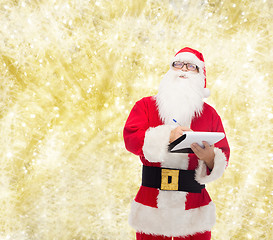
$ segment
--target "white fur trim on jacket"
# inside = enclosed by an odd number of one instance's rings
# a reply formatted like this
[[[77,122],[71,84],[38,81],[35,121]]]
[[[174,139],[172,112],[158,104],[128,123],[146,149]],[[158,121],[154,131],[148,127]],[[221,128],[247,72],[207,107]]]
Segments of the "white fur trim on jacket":
[[[225,155],[222,151],[222,150],[218,148],[214,148],[215,155],[214,162],[214,166],[210,174],[208,176],[207,173],[207,167],[203,160],[198,160],[199,164],[198,168],[196,170],[195,176],[195,180],[201,184],[205,184],[209,182],[211,182],[221,177],[222,176],[227,165],[227,160]]]
[[[138,232],[143,232],[147,234],[163,235],[169,237],[173,236],[174,237],[190,235],[200,232],[210,231],[216,221],[215,206],[213,202],[210,202],[208,205],[197,208],[186,210],[185,211],[184,206],[181,208],[155,208],[143,205],[133,200],[132,205],[131,212],[129,216],[129,224]]]
[[[168,153],[168,147],[171,129],[172,130],[177,126],[171,125],[160,125],[154,128],[150,128],[146,131],[144,140],[144,144],[142,149],[144,154],[144,156],[148,161],[153,162],[161,162],[164,160],[164,156]]]

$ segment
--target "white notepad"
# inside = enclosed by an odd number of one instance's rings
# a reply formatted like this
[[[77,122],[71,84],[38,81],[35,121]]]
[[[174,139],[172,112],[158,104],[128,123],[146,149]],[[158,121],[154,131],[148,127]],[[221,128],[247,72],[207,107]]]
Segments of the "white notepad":
[[[190,152],[192,142],[193,143],[197,143],[202,147],[204,147],[202,141],[206,141],[207,143],[211,145],[216,143],[225,137],[225,134],[222,132],[201,132],[187,131],[179,138],[177,139],[169,145],[169,151],[172,152],[187,152],[187,148]]]

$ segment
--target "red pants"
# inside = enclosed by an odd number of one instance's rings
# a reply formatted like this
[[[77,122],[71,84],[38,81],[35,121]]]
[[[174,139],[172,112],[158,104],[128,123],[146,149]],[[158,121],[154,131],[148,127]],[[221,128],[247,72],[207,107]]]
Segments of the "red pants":
[[[168,237],[164,236],[148,235],[144,233],[136,233],[136,240],[173,240],[171,239],[176,240],[210,240],[211,238],[211,232],[209,231],[202,233],[197,233],[197,234],[184,237]]]

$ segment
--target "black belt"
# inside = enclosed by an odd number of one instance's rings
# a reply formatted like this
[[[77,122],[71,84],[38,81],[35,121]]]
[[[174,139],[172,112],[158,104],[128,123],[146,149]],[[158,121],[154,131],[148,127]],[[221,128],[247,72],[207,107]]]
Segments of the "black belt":
[[[195,170],[186,170],[172,169],[156,167],[146,166],[143,165],[142,178],[142,186],[150,187],[153,188],[157,188],[161,190],[176,191],[181,191],[197,193],[201,193],[201,191],[205,186],[198,183],[195,179]]]

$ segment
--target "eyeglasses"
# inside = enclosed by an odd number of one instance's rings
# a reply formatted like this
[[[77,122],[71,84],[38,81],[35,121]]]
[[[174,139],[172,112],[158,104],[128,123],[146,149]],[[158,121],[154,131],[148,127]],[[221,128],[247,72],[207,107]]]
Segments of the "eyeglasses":
[[[199,69],[197,65],[190,63],[186,63],[178,61],[176,61],[172,63],[172,65],[173,67],[178,69],[182,69],[184,65],[186,65],[186,69],[190,71],[195,71],[197,69],[198,72],[199,70]]]

